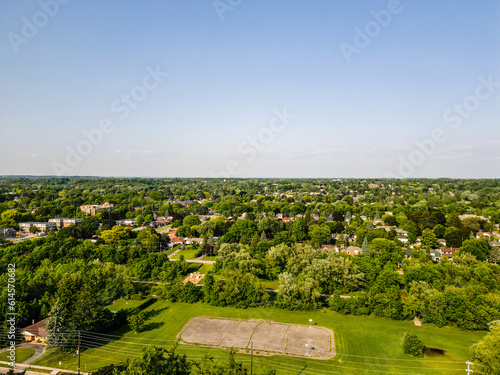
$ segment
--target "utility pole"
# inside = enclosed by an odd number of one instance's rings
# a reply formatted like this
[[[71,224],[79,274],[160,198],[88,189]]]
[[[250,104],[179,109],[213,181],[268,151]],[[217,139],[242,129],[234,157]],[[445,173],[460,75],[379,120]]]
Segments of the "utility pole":
[[[77,351],[78,357],[78,375],[80,375],[80,330],[78,330],[78,347]]]
[[[250,374],[252,375],[253,373],[253,341],[251,341],[251,361]]]
[[[466,370],[467,374],[469,374],[473,372],[472,368],[471,370],[470,367],[472,364],[473,366],[473,363],[469,361],[467,361],[466,364],[467,364],[467,368]]]

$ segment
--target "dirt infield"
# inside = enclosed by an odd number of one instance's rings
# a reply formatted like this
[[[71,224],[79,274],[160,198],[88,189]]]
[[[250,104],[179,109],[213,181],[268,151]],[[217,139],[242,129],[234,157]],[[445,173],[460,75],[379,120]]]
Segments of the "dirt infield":
[[[183,344],[194,344],[206,346],[225,348],[233,347],[241,352],[247,352],[253,343],[254,354],[271,355],[275,354],[307,357],[319,359],[329,359],[335,357],[334,335],[333,331],[324,327],[291,324],[260,320],[250,320],[208,317],[200,316],[190,320],[177,335],[177,339]]]

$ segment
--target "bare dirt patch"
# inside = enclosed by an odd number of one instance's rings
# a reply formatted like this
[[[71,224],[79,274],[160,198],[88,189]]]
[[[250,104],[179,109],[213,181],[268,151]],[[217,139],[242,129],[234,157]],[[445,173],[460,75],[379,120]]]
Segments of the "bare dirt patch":
[[[259,352],[259,355],[274,355],[305,356],[318,359],[329,359],[335,357],[334,334],[332,330],[324,327],[291,324],[260,320],[252,320],[206,317],[201,316],[191,319],[176,336],[182,344],[200,345],[223,348],[228,348],[232,347],[246,353],[253,345],[254,353]]]

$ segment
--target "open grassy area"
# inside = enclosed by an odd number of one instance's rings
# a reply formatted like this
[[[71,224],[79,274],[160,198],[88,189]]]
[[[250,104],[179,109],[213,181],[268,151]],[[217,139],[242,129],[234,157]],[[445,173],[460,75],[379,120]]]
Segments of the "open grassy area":
[[[168,256],[169,255],[170,255],[180,248],[183,245],[176,245],[170,249],[166,252]]]
[[[262,283],[265,288],[274,289],[272,290],[277,290],[279,286],[279,281],[275,280],[261,280]]]
[[[183,255],[186,260],[193,260],[197,258],[195,256],[198,254],[198,250],[190,249],[191,248],[187,248],[178,252],[178,253],[171,257],[171,259],[180,259],[181,255]]]
[[[210,261],[216,261],[217,256],[216,258],[216,256],[212,256],[208,255],[204,257],[203,260]]]
[[[212,269],[214,265],[212,264],[199,264],[202,265],[198,268],[197,272],[198,272],[202,274],[206,274],[205,275]]]
[[[154,229],[159,233],[167,232],[171,229],[171,225],[167,225],[159,228]]]
[[[133,309],[141,305],[145,301],[134,300],[118,299],[111,304],[107,306],[108,309],[112,311],[117,311],[124,310]]]
[[[30,348],[16,348],[16,363],[21,363],[30,358],[35,354],[34,350]],[[0,361],[3,361],[10,362],[10,359],[6,358],[10,355],[9,352],[2,352],[4,353],[0,353]]]
[[[259,370],[266,366],[276,368],[279,374],[349,374],[464,374],[465,361],[469,359],[469,347],[483,337],[484,332],[469,332],[451,328],[440,328],[430,325],[415,327],[412,321],[393,321],[386,318],[347,316],[328,311],[296,312],[267,308],[238,309],[231,307],[220,308],[202,304],[171,303],[166,301],[158,301],[145,309],[148,314],[146,331],[136,334],[130,331],[125,327],[108,335],[96,333],[83,333],[83,347],[88,348],[81,355],[82,367],[86,364],[89,371],[113,362],[117,363],[128,357],[137,358],[145,345],[171,346],[177,334],[190,319],[197,316],[208,316],[250,319],[263,319],[296,324],[309,324],[309,319],[313,319],[313,324],[330,328],[334,331],[337,356],[331,360],[316,360],[301,358],[278,356],[254,356],[254,370]],[[401,341],[405,331],[415,331],[427,347],[446,350],[445,356],[419,359],[406,355],[402,352]],[[189,359],[199,359],[209,353],[217,360],[227,359],[227,354],[224,350],[180,345],[177,351],[187,354]],[[68,364],[67,369],[76,369],[76,358],[69,354],[48,354],[38,360],[36,364],[57,367],[60,360]],[[237,359],[249,365],[250,355],[238,354]]]

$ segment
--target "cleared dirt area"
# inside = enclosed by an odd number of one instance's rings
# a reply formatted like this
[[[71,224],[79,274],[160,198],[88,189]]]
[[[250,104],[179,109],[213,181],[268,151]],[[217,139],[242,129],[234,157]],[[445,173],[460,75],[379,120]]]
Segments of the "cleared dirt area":
[[[334,335],[333,331],[324,327],[291,324],[260,320],[249,320],[208,317],[202,317],[192,318],[178,334],[177,338],[181,343],[226,348],[233,347],[241,352],[248,352],[253,344],[254,354],[263,355],[271,355],[275,354],[297,356],[306,356],[318,359],[329,359],[335,357]]]

